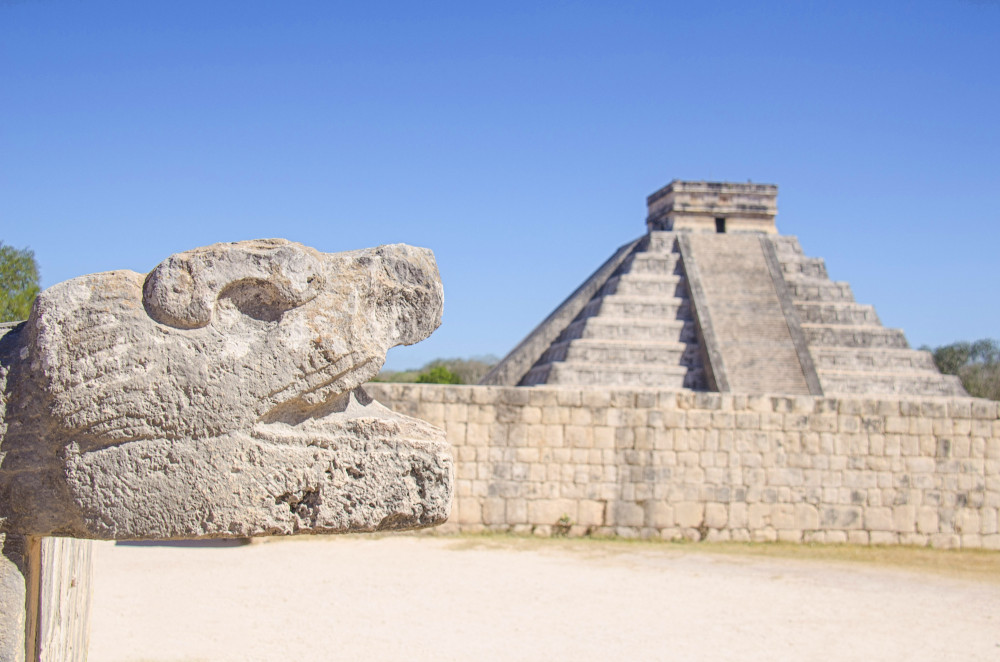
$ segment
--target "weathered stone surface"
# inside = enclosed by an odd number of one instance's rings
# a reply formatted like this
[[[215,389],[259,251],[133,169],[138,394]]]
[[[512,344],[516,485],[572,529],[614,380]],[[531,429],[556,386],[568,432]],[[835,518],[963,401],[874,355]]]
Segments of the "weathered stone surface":
[[[80,277],[52,287],[39,296],[29,320],[0,336],[0,532],[107,539],[161,539],[403,529],[443,523],[450,510],[452,461],[443,432],[426,423],[390,411],[370,399],[359,386],[377,374],[389,347],[421,341],[439,325],[444,295],[431,251],[398,245],[328,255],[281,239],[211,245],[169,257],[147,276],[124,270]]]
[[[24,559],[23,551],[18,544],[24,539],[12,540],[0,532],[0,662],[19,662],[24,659],[24,644],[26,620],[23,607],[26,601],[26,589],[24,579]]]
[[[675,181],[648,197],[647,234],[621,248],[484,378],[482,384],[514,386],[548,385],[708,390],[753,394],[842,394],[920,396],[966,396],[957,377],[939,374],[929,353],[910,349],[902,330],[883,328],[873,307],[855,302],[848,284],[830,281],[823,260],[805,256],[795,237],[778,236],[775,224],[777,187],[769,184]]]

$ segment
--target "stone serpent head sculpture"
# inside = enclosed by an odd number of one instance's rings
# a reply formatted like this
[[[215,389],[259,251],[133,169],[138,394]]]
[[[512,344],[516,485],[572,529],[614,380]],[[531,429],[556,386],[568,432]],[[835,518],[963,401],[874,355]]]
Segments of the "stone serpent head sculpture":
[[[360,386],[378,373],[389,347],[421,341],[439,325],[444,296],[432,252],[400,244],[331,255],[278,239],[212,245],[171,256],[146,276],[126,270],[95,274],[60,283],[40,294],[29,319],[0,336],[0,532],[107,539],[159,539],[405,529],[442,523],[450,510],[452,461],[442,432],[426,423],[390,411],[368,398]]]

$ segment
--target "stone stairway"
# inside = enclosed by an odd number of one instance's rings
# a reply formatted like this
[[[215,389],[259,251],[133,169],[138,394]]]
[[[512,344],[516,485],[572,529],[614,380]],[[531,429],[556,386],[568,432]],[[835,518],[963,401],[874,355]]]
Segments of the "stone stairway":
[[[696,328],[687,294],[683,265],[673,232],[651,232],[634,249],[575,318],[562,332],[521,380],[520,385],[556,384],[706,389],[707,385]]]
[[[966,396],[958,377],[938,373],[930,353],[911,349],[902,331],[883,327],[873,307],[855,302],[849,284],[829,280],[823,259],[806,257],[796,238],[791,236],[774,236],[769,238],[774,247],[819,379],[825,394],[860,394]]]
[[[678,239],[682,257],[688,265],[692,296],[717,389],[739,393],[779,393],[807,395],[820,390],[818,381],[812,375],[812,385],[802,362],[809,357],[804,342],[797,343],[772,271],[778,271],[777,263],[771,266],[759,233],[703,233],[692,232]]]

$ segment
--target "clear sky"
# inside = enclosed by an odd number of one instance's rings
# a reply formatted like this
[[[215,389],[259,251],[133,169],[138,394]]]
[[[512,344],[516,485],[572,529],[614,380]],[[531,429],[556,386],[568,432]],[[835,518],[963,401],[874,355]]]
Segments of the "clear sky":
[[[417,2],[0,0],[0,242],[35,250],[45,286],[85,273],[123,268],[146,272],[171,253],[215,242],[281,236],[330,252],[398,242],[431,247],[437,256],[446,294],[444,324],[428,341],[390,352],[387,368],[404,369],[437,358],[506,353],[616,249],[644,232],[645,196],[675,178],[765,182],[779,184],[779,230],[798,237],[807,254],[825,258],[832,278],[850,281],[858,301],[875,305],[884,324],[905,329],[912,346],[1000,336],[1000,3],[983,1],[831,2]]]

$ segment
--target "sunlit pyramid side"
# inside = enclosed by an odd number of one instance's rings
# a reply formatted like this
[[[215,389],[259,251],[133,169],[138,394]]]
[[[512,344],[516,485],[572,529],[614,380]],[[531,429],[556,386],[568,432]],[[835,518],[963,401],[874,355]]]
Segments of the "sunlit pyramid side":
[[[872,306],[856,303],[848,283],[829,280],[823,259],[806,256],[795,237],[779,235],[775,224],[777,187],[769,184],[690,181],[675,180],[648,197],[647,234],[621,247],[486,376],[483,384],[530,386],[544,384],[678,388],[739,393],[916,395],[929,396],[966,396],[957,377],[939,374],[929,353],[911,349],[902,330],[883,327]]]

